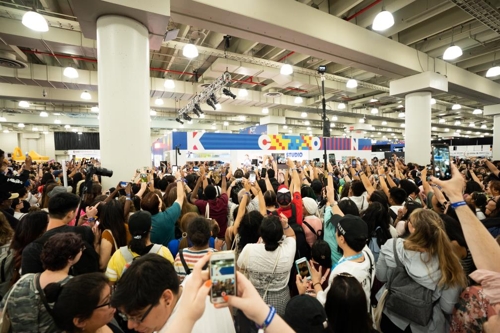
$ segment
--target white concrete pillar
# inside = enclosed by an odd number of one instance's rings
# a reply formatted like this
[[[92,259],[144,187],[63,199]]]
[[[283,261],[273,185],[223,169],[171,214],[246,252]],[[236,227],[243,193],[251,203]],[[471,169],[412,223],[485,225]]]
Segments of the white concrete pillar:
[[[142,24],[129,18],[114,15],[100,16],[97,22],[97,45],[99,69],[98,73],[99,91],[100,129],[100,148],[102,167],[113,170],[114,174],[112,178],[102,178],[104,189],[114,186],[120,181],[128,181],[133,174],[135,169],[151,165],[150,122],[150,115],[149,42],[148,29]]]
[[[426,165],[430,163],[431,140],[431,92],[416,92],[405,95],[405,130],[406,134],[405,141],[405,162],[407,163],[412,162],[421,165]]]
[[[267,134],[271,134],[271,135],[275,134],[279,134],[279,125],[275,124],[267,124]]]
[[[494,117],[493,137],[492,156],[493,160],[500,160],[500,114],[495,114]]]

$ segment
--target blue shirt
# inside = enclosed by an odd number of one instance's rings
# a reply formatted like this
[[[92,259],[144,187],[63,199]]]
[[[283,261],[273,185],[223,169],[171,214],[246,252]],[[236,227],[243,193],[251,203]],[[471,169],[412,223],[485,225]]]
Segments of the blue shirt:
[[[334,265],[340,260],[343,255],[338,251],[338,245],[336,237],[336,226],[338,222],[341,217],[340,215],[332,215],[331,207],[329,206],[325,208],[324,221],[324,240],[330,245],[331,253],[332,265]]]
[[[182,239],[182,238],[178,239],[175,239],[169,242],[168,247],[168,248],[172,254],[173,257],[175,258],[179,250],[179,246]],[[215,239],[212,237],[210,237],[209,242],[209,248],[215,248]],[[188,238],[188,246],[191,247],[192,245],[191,241]]]
[[[181,206],[176,202],[174,202],[173,205],[164,211],[159,213],[152,216],[152,227],[150,235],[150,239],[152,243],[156,244],[160,244],[167,247],[169,242],[175,238],[175,223],[179,218],[181,214]]]

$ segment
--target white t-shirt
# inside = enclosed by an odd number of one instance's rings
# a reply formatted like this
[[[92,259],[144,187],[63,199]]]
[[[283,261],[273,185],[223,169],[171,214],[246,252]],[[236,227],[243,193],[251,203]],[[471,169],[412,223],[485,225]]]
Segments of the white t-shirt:
[[[366,210],[368,208],[369,204],[367,198],[368,195],[366,191],[360,196],[355,196],[345,197],[340,200],[352,200],[356,205],[357,206],[360,213],[360,214]]]
[[[276,250],[272,252],[265,250],[265,244],[247,244],[242,251],[238,258],[237,265],[242,269],[246,269],[250,280],[256,289],[260,290],[277,291],[281,290],[288,285],[291,270],[294,260],[296,249],[296,240],[292,237],[286,237],[282,244]],[[273,275],[273,270],[276,264],[276,268]]]
[[[210,297],[207,295],[206,300],[205,310],[202,316],[196,322],[191,332],[196,333],[216,332],[219,333],[235,333],[235,329],[232,317],[228,307],[219,309],[215,308],[213,304],[210,301]],[[157,333],[164,333],[168,332],[168,327],[169,325],[175,317],[181,300],[182,300],[182,294],[171,315],[163,327]],[[192,277],[188,275],[180,286],[184,287],[186,282]]]
[[[366,245],[362,251],[365,259],[363,262],[347,261],[342,262],[333,269],[329,277],[328,286],[324,291],[317,293],[317,298],[323,306],[325,305],[327,296],[335,277],[341,273],[348,273],[355,277],[361,284],[366,294],[368,309],[366,310],[370,311],[370,302],[371,288],[375,275],[375,260],[371,251]],[[372,275],[369,274],[370,266],[370,261],[372,266]],[[340,260],[343,260],[343,256]]]

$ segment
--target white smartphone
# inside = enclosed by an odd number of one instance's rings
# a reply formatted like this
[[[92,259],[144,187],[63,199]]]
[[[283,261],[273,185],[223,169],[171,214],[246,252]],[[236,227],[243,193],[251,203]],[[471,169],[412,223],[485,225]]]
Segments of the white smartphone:
[[[210,277],[212,281],[212,285],[210,295],[210,301],[214,304],[226,303],[223,297],[227,295],[232,296],[236,296],[236,284],[235,261],[235,255],[234,251],[213,252],[210,258]]]
[[[311,280],[311,277],[309,264],[306,258],[304,257],[301,258],[295,261],[295,263],[298,274],[300,274],[301,278],[304,279]]]

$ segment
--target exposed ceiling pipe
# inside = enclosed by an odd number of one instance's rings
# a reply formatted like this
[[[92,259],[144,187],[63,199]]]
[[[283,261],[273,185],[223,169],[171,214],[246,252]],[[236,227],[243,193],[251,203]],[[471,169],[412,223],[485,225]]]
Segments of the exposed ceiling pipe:
[[[356,17],[365,12],[374,6],[383,1],[381,0],[377,0],[365,7],[360,10],[352,15],[346,18],[345,20],[349,21]]]
[[[36,51],[30,50],[23,50],[23,52],[27,53],[44,55],[49,56],[83,61],[97,63],[97,59],[88,58],[84,57],[77,57],[69,55],[59,54],[53,54],[49,52]],[[167,69],[160,68],[150,67],[150,70],[153,71],[169,73],[180,75],[188,75],[193,76],[197,73],[179,71],[175,70]],[[231,81],[233,82],[252,85],[266,86],[266,84],[255,82],[250,78],[250,81],[244,80],[246,81],[232,79]],[[286,90],[295,91],[303,93],[307,93],[308,91],[296,88],[282,88]]]
[[[284,56],[278,60],[277,61],[277,62],[281,62],[283,60],[287,58],[295,53],[295,51],[291,51],[291,52]]]

